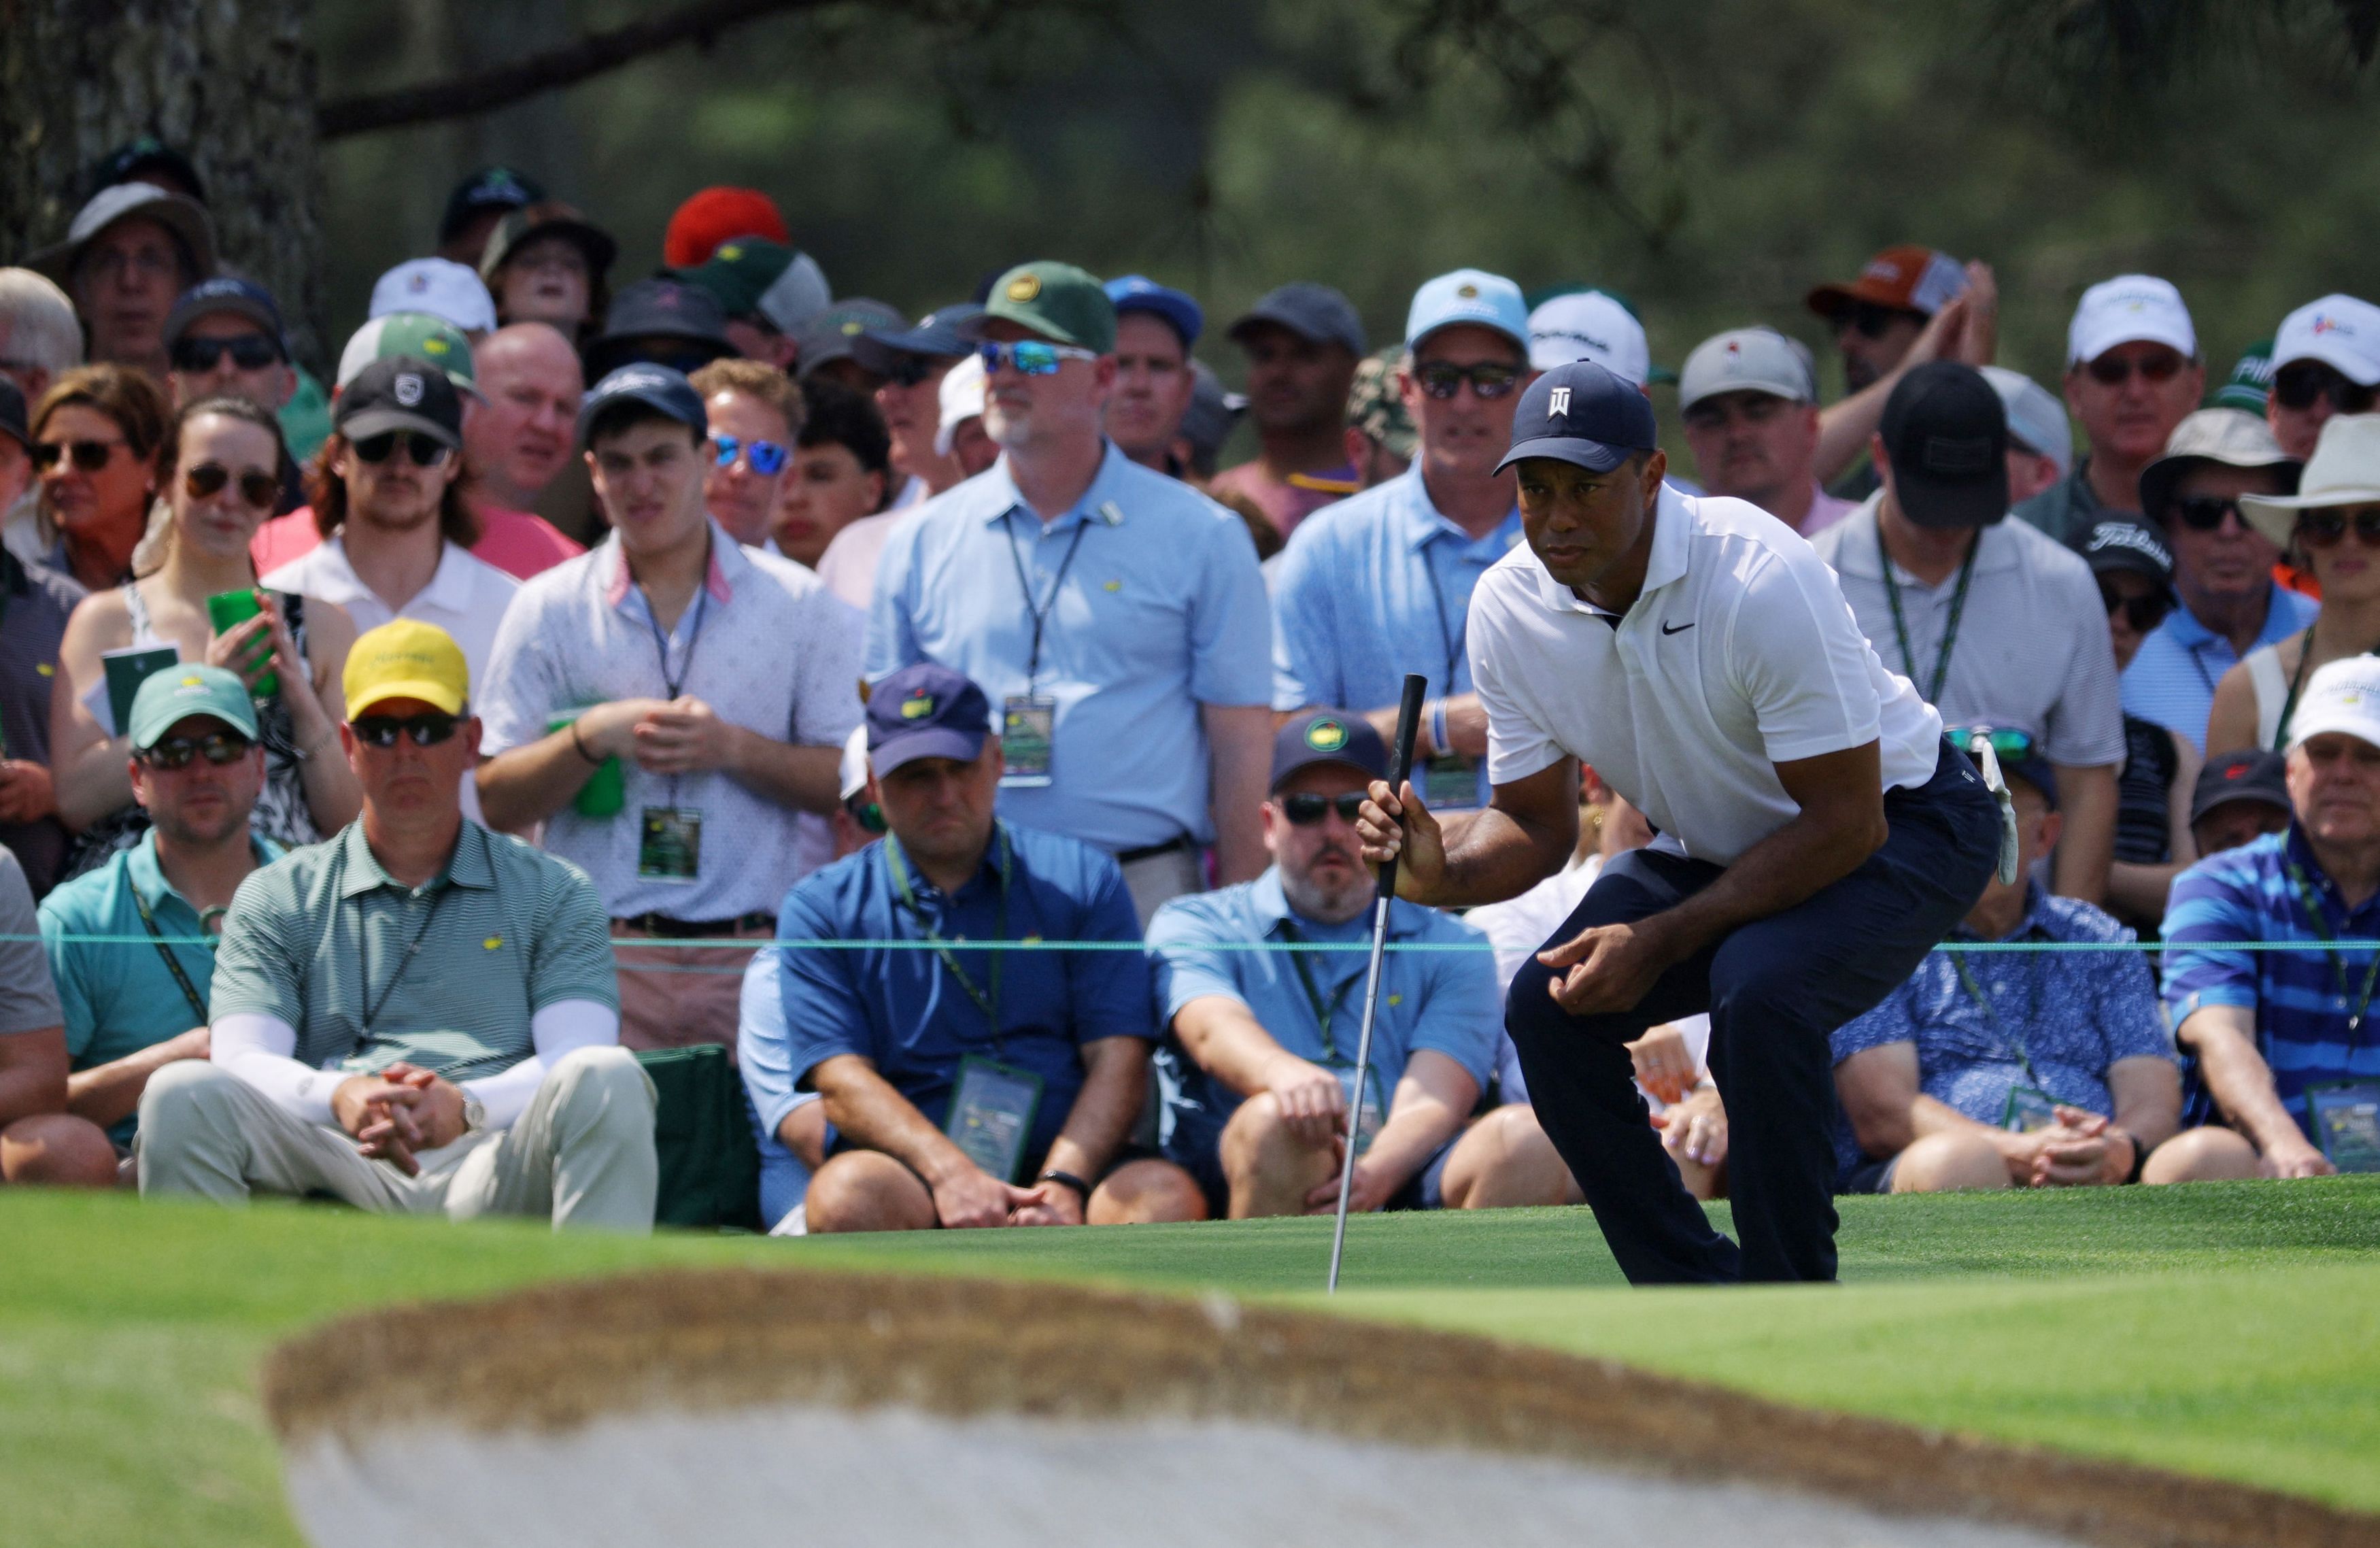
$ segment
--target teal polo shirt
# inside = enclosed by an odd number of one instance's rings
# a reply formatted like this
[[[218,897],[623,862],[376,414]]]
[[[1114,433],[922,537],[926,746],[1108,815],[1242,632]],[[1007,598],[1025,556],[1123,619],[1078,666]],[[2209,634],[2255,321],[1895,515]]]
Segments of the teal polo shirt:
[[[139,902],[145,899],[159,933],[171,943],[204,936],[199,911],[168,883],[160,869],[152,829],[133,847],[114,855],[104,865],[57,886],[40,906],[39,925],[60,1001],[70,1067],[78,1072],[110,1064],[205,1023],[216,954],[210,946],[160,944],[146,940]],[[281,859],[281,849],[266,839],[251,836],[251,848],[260,868]],[[165,960],[166,952],[179,964],[201,1005],[194,1010]],[[129,1115],[111,1129],[111,1139],[128,1145],[137,1121]],[[75,937],[113,937],[112,943],[79,940]]]

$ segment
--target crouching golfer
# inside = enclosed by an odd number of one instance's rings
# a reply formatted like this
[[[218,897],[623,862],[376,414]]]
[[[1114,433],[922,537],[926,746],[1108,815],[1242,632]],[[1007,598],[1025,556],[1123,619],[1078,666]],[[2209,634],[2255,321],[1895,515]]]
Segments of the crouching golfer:
[[[1581,760],[1643,811],[1658,835],[1653,847],[1615,857],[1552,940],[1512,981],[1506,1016],[1540,1120],[1581,1187],[1617,1260],[1633,1283],[1832,1279],[1836,1272],[1829,1032],[1880,1001],[1973,905],[1997,862],[1999,818],[1981,778],[1907,680],[1885,670],[1859,630],[1831,573],[1799,535],[1737,498],[1689,498],[1666,486],[1653,414],[1640,392],[1585,361],[1539,377],[1519,405],[1510,451],[1527,538],[1477,583],[1468,629],[1473,676],[1489,720],[1490,806],[1439,822],[1413,792],[1374,782],[1359,826],[1370,862],[1402,852],[1398,893],[1419,903],[1464,907],[1512,897],[1558,869],[1573,849]],[[1707,1010],[1713,1020],[1708,1061],[1730,1116],[1733,1212],[1742,1247],[1713,1231],[1646,1120],[1626,1045],[1653,1025]],[[1915,403],[1922,477],[1997,514],[2005,507],[2004,420],[1976,426],[1966,402]]]

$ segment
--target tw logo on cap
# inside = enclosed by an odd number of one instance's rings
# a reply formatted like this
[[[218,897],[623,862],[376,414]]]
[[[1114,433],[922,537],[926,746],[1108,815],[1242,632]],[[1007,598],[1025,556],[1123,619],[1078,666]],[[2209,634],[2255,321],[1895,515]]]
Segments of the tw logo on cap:
[[[1559,417],[1567,415],[1572,390],[1565,385],[1550,389],[1548,411],[1551,415]]]

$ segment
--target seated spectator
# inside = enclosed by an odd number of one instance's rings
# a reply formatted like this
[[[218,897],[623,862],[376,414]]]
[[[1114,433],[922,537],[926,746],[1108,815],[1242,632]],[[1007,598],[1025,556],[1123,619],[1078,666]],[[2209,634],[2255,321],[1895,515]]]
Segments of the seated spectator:
[[[2293,495],[2243,494],[2237,512],[2274,549],[2291,555],[2319,586],[2320,609],[2303,631],[2250,651],[2217,681],[2208,721],[2206,749],[2209,756],[2247,749],[2279,750],[2289,745],[2290,718],[2308,676],[2327,662],[2368,653],[2380,647],[2380,413],[2329,418]]]
[[[73,369],[58,377],[32,411],[30,456],[39,478],[37,560],[94,591],[129,580],[133,555],[147,529],[156,482],[155,457],[173,409],[164,392],[146,374],[120,365],[104,363]]]
[[[2049,489],[2071,472],[2073,452],[2071,425],[2064,403],[2027,375],[2000,366],[1987,365],[1979,368],[2001,398],[2007,416],[2010,434],[2007,457],[2011,504],[2021,504]]]
[[[2172,549],[2177,607],[2143,640],[2120,685],[2125,711],[2179,732],[2204,750],[2216,685],[2225,673],[2260,645],[2276,644],[2310,626],[2319,607],[2314,600],[2282,587],[2273,575],[2280,552],[2243,514],[2240,499],[2246,494],[2288,494],[2297,488],[2301,466],[2284,454],[2263,421],[2237,408],[2209,408],[2192,414],[2176,428],[2163,457],[2151,465],[2141,477],[2141,504]]]
[[[2171,881],[2199,856],[2190,827],[2191,798],[2202,762],[2194,745],[2180,734],[2126,712],[2123,715],[2125,754],[2119,778],[2115,846],[2105,908],[2109,913],[2143,932],[2154,934],[2163,916]],[[2145,638],[2174,607],[2171,555],[2161,537],[2152,528],[2121,518],[2108,518],[2095,524],[2081,549],[2099,589],[2118,671],[2129,666]]]
[[[757,360],[729,359],[712,361],[690,375],[690,384],[702,399],[710,435],[703,499],[710,516],[739,544],[781,553],[772,533],[797,434],[807,417],[801,392],[783,371]]]
[[[835,302],[811,318],[796,336],[797,375],[805,384],[815,375],[838,384],[871,400],[887,380],[885,356],[866,347],[864,335],[870,333],[903,334],[911,326],[899,310],[869,298],[852,298]]]
[[[543,185],[529,176],[513,168],[494,165],[471,173],[451,190],[438,228],[436,255],[455,263],[476,265],[497,222],[506,213],[545,199]]]
[[[815,260],[782,242],[740,234],[718,246],[700,265],[677,270],[677,276],[710,292],[720,303],[726,319],[726,335],[739,355],[782,371],[792,372],[797,361],[797,335],[808,323],[832,303],[829,284]]]
[[[2253,410],[2265,414],[2276,440],[2289,457],[2303,461],[2313,457],[2325,425],[2333,415],[2368,415],[2380,398],[2380,308],[2352,296],[2333,293],[2295,310],[2285,318],[2270,346],[2264,376],[2266,396]]]
[[[2140,515],[2143,469],[2168,450],[2177,428],[2197,407],[2204,389],[2204,372],[2191,315],[2172,284],[2150,275],[2126,274],[2094,285],[2082,295],[2070,325],[2065,397],[2088,443],[2088,451],[2064,480],[2016,507],[2015,514],[2061,543],[2073,544],[2105,514]]]
[[[600,381],[583,406],[580,431],[598,492],[617,523],[609,540],[524,585],[498,631],[481,699],[488,731],[477,784],[490,823],[519,833],[543,823],[544,847],[591,877],[618,940],[670,943],[619,948],[619,1042],[633,1049],[734,1042],[738,978],[743,950],[684,943],[764,938],[775,930],[774,906],[792,884],[828,857],[841,744],[856,723],[861,620],[795,565],[739,544],[704,512],[705,474],[716,464],[703,400],[686,378],[655,366],[630,366]]]
[[[1831,1042],[1843,1119],[1837,1126],[1840,1193],[1904,1193],[2012,1187],[2058,1187],[2192,1180],[2202,1174],[2181,1154],[2160,1151],[2179,1127],[2181,1085],[2147,964],[2136,952],[1973,954],[1938,949],[1877,1006],[1835,1031]],[[2028,756],[2001,762],[2017,807],[2021,872],[2013,884],[1993,879],[1950,941],[2131,942],[2134,935],[2089,903],[2045,895],[2028,872],[2058,842],[2057,777],[2046,762]]]
[[[2287,755],[2287,783],[2294,818],[2287,829],[2209,856],[2177,880],[2166,922],[2164,994],[2178,1042],[2189,1057],[2193,1109],[2226,1127],[2198,1130],[2191,1154],[2194,1176],[2300,1177],[2334,1172],[2309,1100],[2341,1082],[2361,1083],[2365,1101],[2380,1094],[2380,1043],[2360,1034],[2380,971],[2380,956],[2326,943],[2380,935],[2380,668],[2367,656],[2329,663],[2311,674],[2297,709]],[[2232,942],[2325,942],[2325,950],[2239,951]]]
[[[60,1007],[38,939],[34,902],[13,853],[0,849],[0,1182],[76,1182],[90,1176],[94,1157],[72,1141],[79,1130],[60,1123],[66,1108],[68,1067]],[[54,1155],[50,1137],[64,1133],[68,1143]]]
[[[949,489],[966,476],[955,459],[936,447],[941,382],[959,362],[976,353],[962,326],[981,314],[982,308],[970,302],[939,308],[906,329],[868,328],[855,341],[855,357],[881,377],[871,396],[889,434],[892,495],[886,508],[905,510]]]
[[[1811,469],[1818,433],[1815,380],[1807,348],[1771,329],[1744,327],[1706,339],[1688,357],[1680,377],[1679,398],[1682,423],[1706,493],[1748,499],[1807,537],[1831,526],[1856,508],[1854,503],[1829,495],[1819,485]]]
[[[382,274],[375,283],[368,307],[368,319],[374,320],[398,313],[424,313],[446,323],[474,345],[498,327],[493,300],[474,267],[437,258],[409,259]]]
[[[251,833],[249,818],[267,779],[257,716],[245,682],[220,667],[200,665],[152,675],[135,694],[128,736],[130,785],[149,823],[141,841],[55,891],[41,906],[40,925],[62,1008],[69,1070],[65,1114],[42,1120],[45,1148],[63,1164],[50,1181],[113,1187],[134,1140],[136,1108],[149,1078],[169,1063],[209,1057],[209,992],[214,961],[212,950],[171,943],[213,935],[241,881],[283,851]],[[154,950],[127,944],[151,934]]]
[[[932,942],[932,949],[777,950],[783,1026],[748,1018],[741,1030],[742,1071],[761,1127],[798,1156],[830,1144],[802,1202],[807,1228],[816,1232],[1112,1223],[1196,1218],[1197,1191],[1175,1167],[1123,1150],[1145,1096],[1149,1037],[1148,962],[1135,952],[988,952],[965,949],[966,941],[1131,942],[1138,935],[1131,899],[1114,859],[1079,842],[998,821],[993,810],[1003,758],[982,689],[947,668],[920,664],[891,674],[875,687],[867,715],[871,794],[890,829],[887,837],[802,881],[783,900],[781,938]]]
[[[1980,368],[1994,359],[1997,338],[1997,288],[1990,266],[1977,261],[1962,265],[1949,254],[1921,246],[1906,245],[1885,249],[1869,260],[1854,281],[1816,285],[1806,296],[1807,308],[1827,323],[1841,360],[1847,396],[1824,409],[1814,471],[1841,497],[1863,500],[1877,487],[1876,471],[1865,462],[1885,403],[1904,372],[1935,360],[1953,360]]]
[[[0,513],[9,512],[33,486],[32,444],[27,399],[12,380],[0,373]]]
[[[840,534],[861,522],[880,518],[888,525],[896,518],[887,508],[892,487],[889,433],[870,399],[822,375],[804,380],[799,390],[803,407],[790,470],[782,482],[773,517],[776,545],[786,557],[815,568],[823,565],[827,551]]]
[[[599,327],[608,307],[606,278],[618,250],[615,240],[572,206],[557,201],[541,201],[507,212],[496,222],[477,262],[478,270],[493,300],[500,326],[536,321],[550,325],[574,343],[585,339]]]
[[[1115,392],[1109,404],[1106,426],[1109,436],[1133,461],[1179,479],[1189,471],[1175,455],[1174,445],[1195,393],[1196,377],[1191,368],[1191,350],[1203,329],[1203,311],[1193,297],[1135,274],[1107,282],[1106,290],[1116,310],[1118,373]]]
[[[332,753],[343,713],[338,683],[355,627],[337,603],[285,582],[259,584],[249,546],[285,483],[287,457],[274,417],[247,398],[221,397],[191,403],[168,426],[157,459],[168,515],[152,545],[155,565],[137,580],[91,594],[78,605],[61,641],[51,742],[59,812],[78,839],[67,874],[88,872],[139,843],[150,822],[129,778],[128,726],[117,724],[117,707],[131,701],[109,677],[107,656],[124,650],[168,650],[181,662],[225,667],[240,676],[260,701],[256,737],[264,750],[266,777],[253,822],[259,834],[284,848],[313,844],[351,822],[360,798],[351,774]],[[215,600],[235,592],[253,614],[219,630]]]
[[[1608,291],[1589,287],[1553,297],[1538,304],[1527,318],[1529,364],[1538,372],[1584,360],[1596,362],[1641,392],[1645,390],[1652,374],[1648,339],[1642,323],[1626,301]]]
[[[437,628],[405,619],[359,637],[346,666],[343,751],[364,794],[360,817],[335,837],[250,873],[226,913],[211,990],[210,1059],[170,1063],[151,1076],[139,1103],[138,1176],[143,1198],[192,1196],[237,1204],[257,1191],[298,1197],[322,1191],[372,1213],[549,1217],[555,1226],[650,1230],[657,1185],[652,1084],[617,1042],[616,990],[599,898],[577,868],[469,821],[457,798],[480,737],[461,648]]]
[[[1419,434],[1398,388],[1404,347],[1400,343],[1375,352],[1360,362],[1350,390],[1346,414],[1345,445],[1349,462],[1356,470],[1360,489],[1369,489],[1404,473],[1419,447]]]
[[[655,364],[686,374],[711,360],[735,355],[724,312],[710,292],[676,278],[654,277],[625,285],[608,307],[602,333],[581,347],[586,378],[596,381],[623,366],[638,362]]]
[[[69,845],[66,830],[57,818],[51,747],[52,701],[60,646],[70,614],[85,594],[81,587],[41,563],[22,561],[11,548],[0,547],[0,845],[14,852],[36,899],[48,893]],[[23,398],[10,383],[0,379],[0,471],[5,471],[12,456],[29,469],[30,439]]]
[[[250,281],[222,276],[203,281],[180,296],[165,322],[164,341],[171,367],[166,383],[176,408],[202,398],[227,396],[246,398],[276,415],[289,401],[297,387],[297,373],[290,359],[279,308],[269,291]]]
[[[88,334],[88,360],[112,363],[140,372],[162,388],[169,370],[164,331],[176,298],[216,272],[214,225],[204,205],[195,199],[139,180],[101,189],[77,213],[64,240],[31,256],[26,265],[56,282],[70,294]]]
[[[1231,325],[1227,335],[1246,353],[1248,403],[1260,443],[1257,458],[1215,475],[1208,484],[1215,494],[1241,494],[1252,500],[1284,538],[1316,510],[1357,491],[1356,470],[1345,462],[1344,413],[1355,369],[1367,351],[1361,317],[1344,295],[1328,286],[1298,280],[1269,292]]]
[[[2286,758],[2279,752],[2245,750],[2212,758],[2198,774],[2190,808],[2190,823],[2197,852],[2203,858],[2238,848],[2267,835],[2286,832],[2293,816]]]
[[[1497,1107],[1464,1131],[1447,1160],[1442,1188],[1450,1209],[1582,1203],[1584,1195],[1534,1114],[1514,1042],[1501,1032],[1496,1066]],[[1500,995],[1508,993],[1512,978],[1575,910],[1609,857],[1650,843],[1654,833],[1639,812],[1582,763],[1579,843],[1568,866],[1515,898],[1474,908],[1463,918],[1494,945]],[[1705,1201],[1718,1196],[1724,1183],[1727,1135],[1725,1108],[1705,1066],[1710,1018],[1700,1015],[1654,1027],[1629,1047],[1652,1121],[1690,1193]]]
[[[1447,1157],[1491,1071],[1501,1009],[1489,957],[1475,951],[1390,952],[1384,959],[1365,1091],[1353,1089],[1367,960],[1361,952],[1246,951],[1228,947],[1361,942],[1368,938],[1377,879],[1362,860],[1353,817],[1371,781],[1389,777],[1385,742],[1360,715],[1326,709],[1291,718],[1276,735],[1263,835],[1275,864],[1256,881],[1166,904],[1149,924],[1149,948],[1157,968],[1157,1002],[1170,1037],[1160,1063],[1166,1104],[1160,1138],[1165,1154],[1196,1178],[1210,1213],[1236,1218],[1332,1212],[1346,1144],[1356,1147],[1350,1211],[1444,1207],[1440,1186]],[[1390,939],[1443,945],[1482,944],[1478,932],[1439,911],[1396,900],[1390,905]],[[1492,1161],[1475,1186],[1492,1196],[1512,1187]]]

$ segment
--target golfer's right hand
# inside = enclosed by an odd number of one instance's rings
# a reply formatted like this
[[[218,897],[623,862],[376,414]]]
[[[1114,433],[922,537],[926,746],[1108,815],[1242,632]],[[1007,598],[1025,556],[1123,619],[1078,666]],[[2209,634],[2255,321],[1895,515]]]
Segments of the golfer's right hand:
[[[1274,1100],[1283,1127],[1301,1143],[1317,1150],[1330,1146],[1342,1131],[1346,1095],[1339,1078],[1330,1070],[1284,1053],[1267,1073],[1267,1089]]]
[[[1374,866],[1398,860],[1397,893],[1415,901],[1425,900],[1445,875],[1443,829],[1408,781],[1393,793],[1386,781],[1372,781],[1355,826],[1363,844],[1362,859]]]

